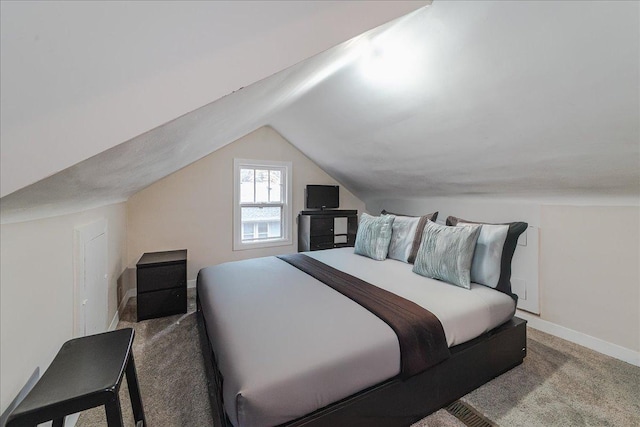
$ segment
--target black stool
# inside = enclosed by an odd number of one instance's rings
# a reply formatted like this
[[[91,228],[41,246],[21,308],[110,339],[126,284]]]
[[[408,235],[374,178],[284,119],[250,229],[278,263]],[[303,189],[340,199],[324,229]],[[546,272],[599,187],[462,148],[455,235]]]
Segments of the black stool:
[[[122,427],[123,423],[120,403],[118,394],[125,371],[136,427],[146,425],[133,356],[132,347],[134,336],[134,329],[126,328],[105,333],[73,339],[64,344],[49,367],[34,387],[8,418],[6,427],[33,426],[53,419],[53,427],[63,427],[65,416],[101,405],[105,406],[108,427]]]

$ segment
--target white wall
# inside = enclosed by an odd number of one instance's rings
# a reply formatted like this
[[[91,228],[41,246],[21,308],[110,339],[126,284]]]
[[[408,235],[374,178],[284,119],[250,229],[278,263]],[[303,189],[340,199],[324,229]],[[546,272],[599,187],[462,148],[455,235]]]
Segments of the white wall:
[[[125,268],[126,234],[126,207],[124,202],[80,213],[40,220],[2,225],[0,229],[0,379],[0,413],[4,411],[38,366],[43,373],[63,343],[73,337],[74,325],[73,313],[74,291],[74,227],[90,223],[102,218],[107,219],[108,235],[108,301],[104,301],[109,321],[114,317],[117,307],[117,282]]]
[[[629,206],[562,206],[542,205],[541,226],[540,276],[541,282],[541,318],[560,325],[638,352],[640,347],[640,208]]]
[[[528,299],[536,298],[540,316],[521,313],[532,320],[531,325],[543,326],[551,333],[561,333],[564,337],[636,364],[640,347],[640,276],[639,263],[640,209],[636,206],[598,206],[541,202],[514,202],[455,198],[434,198],[423,200],[367,200],[367,209],[375,213],[383,208],[396,212],[418,214],[440,210],[439,219],[443,220],[450,214],[468,219],[494,222],[525,221],[529,223],[527,246],[518,245],[514,257],[512,279],[526,279],[528,285],[535,280],[539,284],[535,296],[528,294]],[[545,322],[534,323],[538,318]]]
[[[128,266],[133,268],[144,252],[186,248],[188,252],[188,280],[195,279],[200,268],[228,261],[293,252],[297,252],[297,228],[294,221],[291,245],[260,249],[233,251],[233,158],[287,161],[293,162],[293,218],[304,208],[304,187],[308,184],[339,184],[270,127],[263,127],[224,147],[195,163],[157,182],[132,196],[127,202],[128,224]],[[342,185],[340,191],[340,208],[363,210],[365,205]]]

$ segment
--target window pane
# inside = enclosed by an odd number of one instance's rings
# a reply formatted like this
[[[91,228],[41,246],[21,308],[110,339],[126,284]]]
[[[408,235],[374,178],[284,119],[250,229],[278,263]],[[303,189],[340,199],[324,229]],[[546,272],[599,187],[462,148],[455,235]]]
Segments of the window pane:
[[[268,225],[268,237],[271,238],[277,238],[282,237],[281,230],[281,222],[277,221],[279,222],[269,222]]]
[[[241,207],[241,219],[243,232],[242,241],[248,241],[272,238],[277,238],[281,237],[282,207]],[[277,235],[271,232],[272,227],[269,223],[277,223]],[[250,228],[251,232],[247,232]]]
[[[256,225],[258,225],[258,237],[259,239],[263,239],[268,237],[268,223],[264,222],[260,222]]]
[[[240,202],[243,203],[254,203],[254,170],[242,168],[240,172],[240,191],[241,189]]]
[[[270,202],[282,202],[282,193],[281,178],[282,172],[279,170],[270,170]]]
[[[254,224],[249,222],[247,222],[242,224],[242,240],[252,240],[254,236]]]
[[[255,174],[256,189],[255,200],[256,203],[264,202],[268,202],[269,172],[270,171],[266,170],[256,169]]]

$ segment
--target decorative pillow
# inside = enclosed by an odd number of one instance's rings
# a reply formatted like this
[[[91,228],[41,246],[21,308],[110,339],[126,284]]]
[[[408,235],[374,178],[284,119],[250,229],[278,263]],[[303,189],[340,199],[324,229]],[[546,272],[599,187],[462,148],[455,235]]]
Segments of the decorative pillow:
[[[423,231],[427,220],[435,221],[439,212],[435,212],[427,215],[417,217],[413,216],[396,214],[383,210],[381,215],[395,215],[396,217],[392,226],[392,235],[388,253],[388,257],[397,260],[413,264],[421,241]]]
[[[509,226],[501,253],[500,264],[500,271],[499,278],[495,287],[498,290],[512,296],[510,279],[511,275],[511,263],[517,244],[518,237],[528,228],[527,222],[516,222],[501,224],[495,224],[475,222],[466,220],[452,216],[449,216],[446,221],[447,225],[456,225],[460,223],[475,224],[487,225],[496,225]]]
[[[394,215],[384,215],[377,217],[362,213],[356,237],[354,253],[361,255],[377,260],[383,260],[387,257],[392,231],[392,227],[395,217]]]
[[[480,226],[453,227],[436,224],[428,220],[424,230],[421,244],[414,265],[413,272],[424,276],[441,280],[470,290],[470,271],[475,247],[480,231]]]
[[[508,225],[482,224],[479,236],[477,241],[471,268],[471,281],[480,284],[493,288],[497,287],[500,276],[501,270],[501,262],[503,249],[506,239],[509,227]],[[459,221],[457,226],[466,226],[471,225],[470,223]]]

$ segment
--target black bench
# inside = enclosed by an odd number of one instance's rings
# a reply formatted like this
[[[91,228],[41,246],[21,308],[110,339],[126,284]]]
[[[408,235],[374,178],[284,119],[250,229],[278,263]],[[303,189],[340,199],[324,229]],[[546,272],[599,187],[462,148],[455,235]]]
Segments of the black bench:
[[[135,421],[137,427],[146,425],[139,389],[132,349],[134,330],[129,328],[73,339],[64,344],[49,367],[34,387],[8,418],[7,427],[33,426],[53,419],[53,427],[63,427],[65,416],[101,405],[105,406],[108,427],[122,427],[123,423],[120,403],[118,394],[125,372]]]

